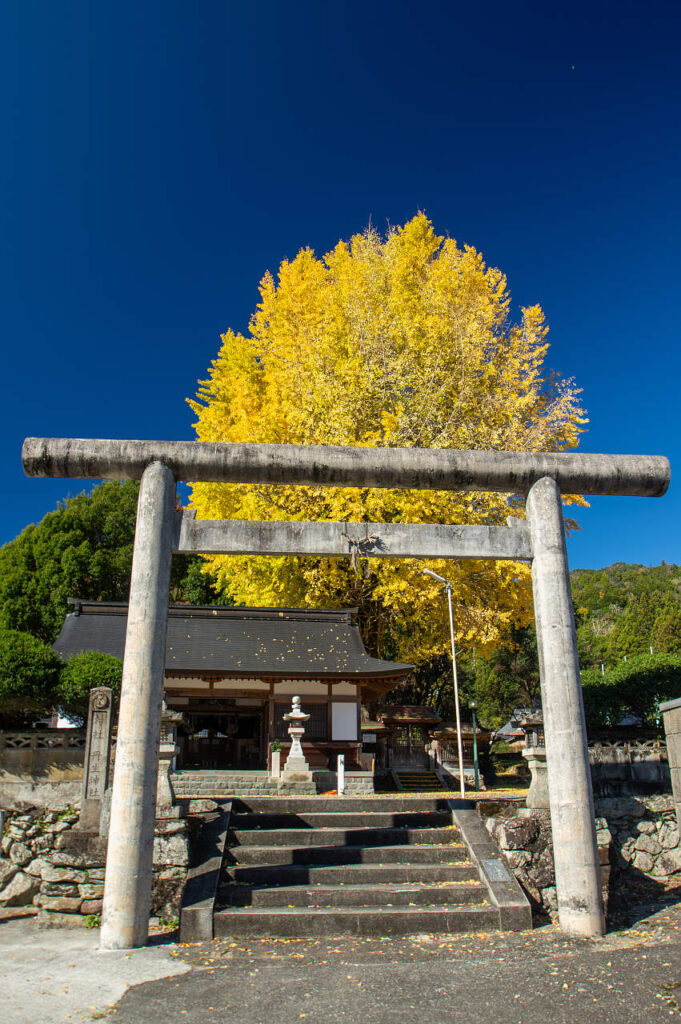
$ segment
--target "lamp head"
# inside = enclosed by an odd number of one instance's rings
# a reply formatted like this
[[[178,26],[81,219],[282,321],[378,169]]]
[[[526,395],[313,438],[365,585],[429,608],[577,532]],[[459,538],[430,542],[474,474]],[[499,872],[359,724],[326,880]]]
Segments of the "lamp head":
[[[432,571],[424,567],[423,573],[428,576],[445,585],[449,584],[446,579]]]

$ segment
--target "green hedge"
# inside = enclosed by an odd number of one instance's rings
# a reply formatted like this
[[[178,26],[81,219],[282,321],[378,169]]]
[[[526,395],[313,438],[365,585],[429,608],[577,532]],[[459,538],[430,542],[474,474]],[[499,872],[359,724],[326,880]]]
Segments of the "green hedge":
[[[659,703],[681,696],[681,655],[638,655],[621,662],[603,676],[597,669],[588,669],[582,672],[583,697],[588,728],[617,725],[623,714],[629,712],[640,717],[643,723],[654,721],[658,713]]]
[[[94,651],[88,651],[74,655],[63,665],[57,692],[57,702],[70,715],[76,714],[83,717],[87,716],[90,690],[95,687],[106,686],[113,690],[114,705],[117,705],[120,692],[122,673],[122,661],[112,655]]]

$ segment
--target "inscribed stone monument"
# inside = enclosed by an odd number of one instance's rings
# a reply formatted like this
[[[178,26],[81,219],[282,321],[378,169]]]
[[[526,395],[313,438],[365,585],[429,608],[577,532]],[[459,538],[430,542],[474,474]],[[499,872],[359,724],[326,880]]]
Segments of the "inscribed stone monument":
[[[80,825],[83,830],[98,832],[103,798],[108,785],[109,765],[111,742],[112,690],[107,687],[95,687],[90,692],[84,770]]]

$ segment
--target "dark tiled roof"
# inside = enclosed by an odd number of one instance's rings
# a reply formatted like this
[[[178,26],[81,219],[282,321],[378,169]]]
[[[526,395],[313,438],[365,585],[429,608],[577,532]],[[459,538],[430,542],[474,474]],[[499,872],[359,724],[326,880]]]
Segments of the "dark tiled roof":
[[[406,675],[414,666],[372,658],[366,653],[358,628],[353,621],[353,610],[323,610],[228,608],[205,606],[170,605],[166,637],[166,671],[193,675],[205,673],[228,676],[353,677],[376,678]],[[81,651],[96,650],[123,658],[127,617],[126,603],[76,602],[76,610],[68,615],[53,648],[64,660]]]

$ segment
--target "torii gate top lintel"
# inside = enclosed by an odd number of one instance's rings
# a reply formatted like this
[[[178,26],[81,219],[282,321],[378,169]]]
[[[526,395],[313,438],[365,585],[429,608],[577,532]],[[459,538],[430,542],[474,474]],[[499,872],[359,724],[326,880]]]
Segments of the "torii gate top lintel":
[[[574,452],[533,452],[233,443],[51,438],[26,438],[22,450],[23,467],[28,476],[109,479],[140,479],[148,465],[157,460],[169,467],[178,481],[423,489],[496,491],[527,494],[534,483],[545,476],[554,479],[563,494],[662,496],[670,482],[670,463],[663,456],[594,454]]]

